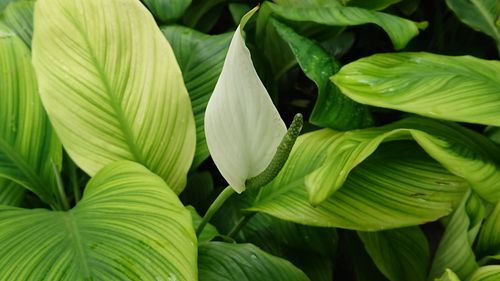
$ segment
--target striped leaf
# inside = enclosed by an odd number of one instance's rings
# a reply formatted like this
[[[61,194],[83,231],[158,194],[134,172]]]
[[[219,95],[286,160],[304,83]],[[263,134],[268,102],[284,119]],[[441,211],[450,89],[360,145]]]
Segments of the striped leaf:
[[[7,280],[184,280],[191,281],[197,279],[196,260],[196,240],[189,213],[161,178],[155,175],[142,166],[133,162],[121,161],[104,168],[88,183],[82,200],[71,211],[61,212],[38,209],[30,210],[4,206],[0,207],[0,280]]]
[[[232,33],[227,33],[219,35],[207,35],[192,29],[180,26],[166,26],[161,28],[171,45],[181,68],[185,84],[190,96],[196,125],[196,137],[197,141],[195,154],[192,167],[196,167],[208,157],[209,153],[205,138],[204,125],[204,119],[206,107],[222,69],[223,64],[232,35]]]
[[[415,225],[435,220],[450,213],[452,209],[460,200],[469,184],[462,179],[453,175],[429,157],[416,145],[408,141],[391,142],[380,146],[375,153],[352,170],[342,187],[326,200],[315,206],[310,204],[306,189],[307,177],[325,164],[328,155],[333,150],[338,150],[335,141],[342,134],[325,129],[300,136],[285,166],[273,182],[262,188],[254,204],[249,210],[264,212],[282,219],[313,226],[336,227],[366,231],[380,230]],[[333,171],[328,175],[335,179],[338,175]],[[328,161],[341,161],[341,158],[333,158]]]
[[[9,4],[3,13],[2,18],[6,25],[20,37],[24,41],[27,46],[31,47],[32,34],[33,30],[33,15],[35,3],[33,0],[19,0]]]
[[[480,268],[476,271],[474,273],[469,280],[472,281],[495,281],[500,280],[500,265],[492,265],[488,266],[485,266]]]
[[[448,269],[452,270],[459,278],[465,280],[478,268],[472,246],[477,235],[485,212],[483,205],[478,196],[472,193],[465,196],[462,202],[454,212],[446,226],[445,231],[435,254],[428,280],[432,280],[442,275]]]
[[[391,281],[405,280],[410,281],[425,281],[430,260],[429,246],[424,232],[418,227],[405,228],[374,232],[357,232],[363,242],[367,251],[379,269]]]
[[[77,165],[92,176],[104,166],[118,160],[131,160],[142,164],[163,178],[178,194],[185,186],[187,172],[191,164],[195,147],[195,137],[194,120],[189,98],[183,82],[182,75],[170,46],[158,28],[153,18],[138,0],[89,0],[85,1],[69,0],[41,0],[36,3],[35,18],[35,30],[33,40],[33,60],[39,83],[42,99],[53,125],[65,148]]]
[[[3,178],[0,181],[0,205],[19,206],[22,202],[26,191],[23,187],[16,183],[7,179]]]
[[[53,133],[49,122],[38,95],[37,84],[31,62],[31,55],[28,48],[18,36],[4,25],[0,24],[0,151],[0,176],[23,186],[36,194],[46,203],[55,208],[62,208],[62,204],[57,195],[55,178],[52,163],[61,166],[61,146]],[[22,191],[11,191],[2,190],[3,197],[12,192],[18,193],[13,197],[21,196]],[[1,188],[13,185],[6,180],[2,180]]]
[[[378,25],[387,33],[396,49],[403,49],[409,41],[419,33],[419,28],[425,28],[427,23],[418,23],[388,14],[356,7],[346,7],[335,1],[331,1],[326,5],[312,5],[304,6],[278,5],[270,3],[271,10],[281,17],[290,20],[304,22],[313,22],[326,25],[339,26],[351,26],[372,23]]]
[[[308,281],[309,279],[305,274],[288,261],[271,255],[263,251],[251,244],[233,244],[218,242],[209,242],[200,244],[198,261],[199,271],[199,279],[205,281],[260,281],[264,280],[283,281]]]
[[[488,217],[482,227],[477,245],[476,251],[478,256],[488,260],[492,258],[500,260],[500,202],[496,204],[496,205],[492,212]]]
[[[445,273],[439,278],[436,278],[435,281],[460,281],[460,280],[456,274],[452,271],[450,269],[446,269]]]
[[[431,54],[427,53],[395,53],[393,54],[379,54],[364,58],[346,65],[336,74],[332,77],[332,81],[350,98],[360,103],[381,107],[395,109],[441,119],[490,125],[500,125],[500,111],[496,110],[500,107],[500,62],[480,59],[468,56],[457,57]]]

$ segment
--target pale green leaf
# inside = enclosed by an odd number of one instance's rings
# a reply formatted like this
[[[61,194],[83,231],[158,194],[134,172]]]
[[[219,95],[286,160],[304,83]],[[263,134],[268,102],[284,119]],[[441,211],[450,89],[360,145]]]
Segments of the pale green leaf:
[[[161,179],[137,163],[121,161],[102,169],[87,185],[83,198],[72,210],[65,212],[58,212],[41,209],[30,210],[4,206],[0,207],[0,280],[7,280],[151,280],[196,280],[197,275],[196,262],[196,240],[189,213],[182,205],[177,197]]]
[[[367,251],[381,272],[391,281],[406,280],[425,281],[430,260],[429,246],[425,235],[419,227],[405,228],[375,232],[357,232],[363,242]]]
[[[178,26],[167,26],[160,28],[169,41],[172,46],[183,75],[185,84],[190,96],[196,125],[196,133],[197,145],[192,167],[196,167],[210,155],[205,141],[204,122],[205,111],[209,99],[215,87],[218,78],[221,72],[223,64],[232,35],[231,33],[227,33],[219,35],[207,35],[186,27]]]
[[[21,185],[38,195],[44,202],[55,208],[62,208],[60,199],[57,195],[54,173],[52,166],[52,162],[60,167],[61,161],[61,147],[53,132],[48,119],[39,99],[36,79],[31,63],[31,55],[28,48],[15,33],[0,23],[0,118],[1,122],[0,131],[0,177],[4,177]]]
[[[469,281],[495,281],[500,280],[500,265],[492,265],[488,266],[485,266],[480,268],[476,271],[474,273],[470,278]]]
[[[495,207],[491,214],[487,218],[481,229],[478,241],[476,250],[479,257],[496,256],[500,259],[500,201]]]
[[[372,118],[367,108],[363,105],[358,104],[343,95],[337,87],[330,82],[329,77],[336,73],[340,68],[340,64],[334,59],[321,47],[311,40],[298,34],[292,29],[276,20],[271,20],[279,35],[287,42],[295,56],[301,68],[307,77],[315,82],[318,88],[318,97],[310,118],[310,123],[323,127],[328,127],[333,129],[342,130],[355,129],[372,125]]]
[[[473,192],[469,195],[465,196],[462,202],[454,212],[446,227],[444,234],[436,251],[429,276],[429,280],[439,277],[448,269],[452,270],[461,279],[466,279],[478,268],[472,246],[479,230],[484,214],[484,208],[479,198]]]
[[[21,186],[9,180],[3,178],[1,179],[0,180],[0,205],[18,206],[21,204],[25,194],[26,190]]]
[[[445,273],[439,278],[436,278],[435,281],[460,281],[460,280],[456,274],[452,271],[450,269],[446,269]]]
[[[191,3],[191,0],[142,0],[144,3],[153,14],[157,18],[162,22],[169,22],[174,21],[180,18]]]
[[[417,145],[406,141],[383,144],[376,153],[360,164],[352,171],[342,187],[326,200],[317,206],[310,205],[306,187],[306,177],[323,165],[327,155],[337,148],[335,140],[342,134],[325,129],[300,136],[285,166],[273,182],[262,188],[257,200],[249,210],[264,212],[282,219],[313,226],[337,227],[366,231],[380,230],[415,225],[435,220],[450,213],[462,196],[468,185],[464,180],[453,175],[426,155]],[[335,158],[328,161],[339,161],[342,159]],[[336,178],[336,174],[332,172],[329,176]]]
[[[354,100],[364,104],[410,112],[430,117],[449,120],[492,125],[500,125],[500,65],[500,61],[490,61],[467,56],[454,57],[427,53],[395,53],[393,54],[378,54],[358,60],[344,66],[332,79],[342,92]]]
[[[445,0],[448,6],[458,17],[462,21],[474,29],[482,32],[492,37],[500,45],[500,31],[495,22],[500,15],[497,10],[498,0]]]
[[[0,0],[0,12],[2,12],[6,7],[6,5],[7,7],[9,3],[14,1],[16,0]]]
[[[203,281],[261,281],[265,280],[282,281],[305,281],[309,280],[305,274],[288,261],[271,255],[263,251],[251,244],[233,244],[218,242],[209,242],[200,244],[199,249],[198,265],[199,269],[199,279]]]
[[[213,160],[221,173],[230,185],[238,192],[245,190],[245,181],[260,174],[268,165],[275,153],[278,146],[287,130],[285,125],[254,68],[249,51],[246,46],[239,26],[231,42],[222,71],[214,91],[209,101],[205,115],[205,131],[207,144]]]
[[[315,22],[321,24],[337,26],[350,26],[371,23],[375,24],[383,28],[390,38],[395,48],[400,49],[404,48],[409,41],[419,33],[419,28],[424,28],[427,24],[418,23],[388,14],[355,7],[346,7],[334,2],[329,2],[329,5],[301,6],[283,6],[269,3],[269,5],[274,13],[286,19],[300,22],[309,21]]]
[[[142,164],[166,180],[170,187],[178,193],[184,188],[187,172],[191,164],[195,147],[195,125],[189,98],[174,53],[152,17],[141,3],[135,0],[97,0],[79,1],[57,0],[41,0],[36,3],[35,18],[35,29],[33,41],[33,60],[38,77],[42,99],[53,125],[68,153],[78,166],[91,176],[108,164],[118,160],[132,160]]]
[[[23,0],[21,1],[16,1],[9,4],[3,13],[2,19],[9,28],[13,31],[25,42],[27,46],[31,47],[32,34],[33,30],[33,14],[35,2],[31,0]]]

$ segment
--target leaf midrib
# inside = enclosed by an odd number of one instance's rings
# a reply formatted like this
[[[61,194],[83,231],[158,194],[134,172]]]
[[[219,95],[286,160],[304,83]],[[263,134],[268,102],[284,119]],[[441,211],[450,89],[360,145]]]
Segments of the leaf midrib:
[[[81,277],[87,278],[91,277],[91,272],[88,265],[87,260],[87,256],[84,248],[82,245],[82,239],[79,233],[78,227],[76,221],[76,219],[71,209],[70,211],[65,212],[61,212],[69,236],[74,249],[78,260],[79,260],[78,267],[79,269],[83,270],[83,273],[79,273]]]
[[[479,12],[483,17],[485,20],[486,18],[486,22],[490,27],[494,33],[496,38],[494,39],[499,42],[500,38],[500,34],[495,24],[495,23],[494,19],[491,18],[489,13],[486,8],[481,2],[476,0],[472,0],[471,2],[476,6]]]
[[[146,166],[146,163],[143,158],[138,148],[135,144],[131,128],[128,125],[125,121],[124,113],[121,106],[119,102],[113,94],[111,85],[102,67],[97,58],[95,51],[92,46],[88,37],[77,20],[71,16],[71,20],[78,31],[84,40],[87,49],[92,63],[95,68],[102,83],[105,89],[106,95],[110,98],[112,107],[115,112],[120,128],[124,136],[125,141],[135,161],[140,163]]]

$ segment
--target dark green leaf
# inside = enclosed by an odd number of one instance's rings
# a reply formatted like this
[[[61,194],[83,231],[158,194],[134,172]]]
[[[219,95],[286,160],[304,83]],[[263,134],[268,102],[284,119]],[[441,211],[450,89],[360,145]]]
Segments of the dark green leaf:
[[[13,31],[25,42],[27,46],[31,47],[31,43],[33,28],[33,14],[35,3],[34,1],[24,0],[22,1],[16,1],[8,5],[3,14],[3,20],[8,27]]]
[[[158,19],[162,22],[171,22],[176,20],[180,18],[191,3],[191,0],[142,0],[144,3],[157,19]]]

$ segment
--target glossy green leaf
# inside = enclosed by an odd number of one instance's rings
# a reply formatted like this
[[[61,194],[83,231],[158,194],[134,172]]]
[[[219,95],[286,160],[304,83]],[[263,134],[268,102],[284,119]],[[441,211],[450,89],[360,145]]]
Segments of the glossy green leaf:
[[[488,217],[482,227],[479,237],[476,250],[479,257],[495,256],[500,260],[500,203],[497,203],[493,211]]]
[[[12,181],[11,181],[4,178],[0,179],[0,205],[19,206],[24,198],[25,193],[26,189]]]
[[[326,200],[317,206],[310,205],[306,187],[306,178],[323,165],[327,155],[337,148],[335,141],[340,135],[340,133],[326,129],[307,134],[299,137],[287,163],[275,180],[262,189],[256,201],[250,210],[264,212],[282,219],[313,226],[337,227],[366,231],[380,230],[415,225],[435,220],[450,213],[454,205],[459,201],[468,185],[464,180],[453,175],[429,157],[414,144],[407,142],[392,142],[381,146],[376,153],[360,164],[352,171],[342,187]],[[328,160],[340,162],[340,158]],[[329,176],[337,177],[333,171]]]
[[[476,271],[474,273],[470,278],[469,280],[472,281],[495,281],[500,280],[500,265],[491,265],[489,266],[485,266],[480,268]]]
[[[315,82],[318,88],[318,97],[310,118],[310,123],[323,127],[328,127],[333,129],[344,130],[355,129],[365,127],[372,125],[372,118],[367,108],[363,105],[358,104],[343,95],[337,87],[330,82],[329,77],[336,73],[340,68],[339,63],[328,54],[321,46],[309,39],[298,34],[293,29],[275,20],[271,20],[278,33],[288,44],[293,52],[301,68],[307,77]]]
[[[6,25],[20,37],[26,44],[26,45],[31,47],[32,34],[33,30],[33,14],[34,10],[35,2],[31,0],[23,0],[21,1],[16,1],[8,5],[4,12],[3,11],[2,19]]]
[[[336,2],[329,2],[329,5],[303,6],[282,6],[274,4],[269,4],[273,12],[286,19],[296,21],[311,21],[321,24],[337,26],[350,26],[371,23],[375,24],[383,28],[390,38],[395,48],[400,49],[404,48],[409,41],[419,33],[419,28],[424,28],[426,24],[414,22],[388,14],[355,7],[345,7]]]
[[[174,21],[180,18],[191,3],[191,0],[142,0],[144,3],[153,14],[157,18],[162,22],[169,22]]]
[[[155,175],[142,166],[134,162],[120,161],[103,169],[88,183],[82,199],[72,210],[65,212],[58,212],[41,209],[30,210],[4,206],[0,207],[0,280],[159,280],[196,280],[196,240],[189,213],[161,178]]]
[[[430,260],[429,246],[424,233],[418,226],[398,229],[381,231],[377,232],[357,232],[363,242],[367,251],[381,272],[391,281],[406,280],[425,281]]]
[[[305,274],[288,261],[271,255],[263,251],[251,244],[233,244],[218,242],[200,243],[198,261],[199,273],[199,279],[205,281],[234,281],[260,281],[264,280],[283,281],[305,281],[309,280]]]
[[[209,32],[219,19],[223,7],[226,2],[229,2],[229,0],[193,0],[191,5],[188,8],[184,14],[183,19],[183,24],[189,27],[193,28],[202,32]]]
[[[193,158],[195,147],[195,125],[189,98],[174,53],[152,17],[140,2],[133,0],[97,0],[79,1],[57,0],[41,0],[36,3],[35,20],[36,24],[33,41],[33,61],[37,73],[42,99],[54,127],[68,153],[78,166],[90,175],[94,175],[99,169],[117,160],[132,160],[142,164],[166,180],[170,187],[178,193],[184,188],[187,173]]]
[[[176,26],[166,26],[161,28],[171,45],[183,74],[185,84],[190,96],[196,125],[196,137],[197,141],[196,150],[192,166],[196,167],[210,155],[205,141],[204,122],[205,112],[208,101],[214,89],[222,69],[223,64],[232,35],[232,33],[227,33],[219,35],[207,35],[186,27]]]
[[[239,193],[243,192],[246,188],[245,184],[246,180],[257,176],[268,166],[276,152],[277,148],[287,131],[286,127],[253,65],[252,59],[239,26],[234,34],[226,57],[222,71],[213,93],[209,100],[205,114],[205,132],[207,145],[214,162],[220,172],[232,188]]]
[[[425,53],[395,53],[391,54],[379,54],[358,60],[344,66],[332,79],[342,92],[354,100],[364,104],[410,112],[434,118],[491,125],[500,125],[500,112],[496,109],[500,108],[500,62],[480,59],[468,56],[455,57]]]
[[[439,278],[436,278],[435,281],[460,281],[460,280],[456,274],[452,271],[450,269],[446,269],[445,273]]]
[[[348,6],[352,6],[359,7],[371,10],[381,10],[386,8],[394,4],[403,1],[401,0],[342,0],[343,3]]]
[[[448,6],[458,17],[462,21],[474,29],[483,32],[491,37],[500,45],[500,28],[495,24],[500,15],[499,11],[497,10],[498,0],[445,0]]]
[[[61,159],[61,147],[51,128],[49,121],[43,108],[38,95],[37,83],[31,63],[31,55],[28,48],[15,33],[2,24],[0,28],[0,95],[1,99],[0,108],[0,118],[2,126],[0,126],[0,177],[6,178],[23,186],[36,194],[45,202],[55,208],[63,208],[62,203],[56,189],[56,183],[52,163],[60,167]]]
[[[429,276],[429,281],[440,276],[448,269],[452,270],[461,279],[466,279],[478,268],[472,246],[479,230],[485,211],[479,197],[473,193],[469,195],[465,196],[462,202],[454,212],[446,227],[445,231],[435,254],[431,269]]]

